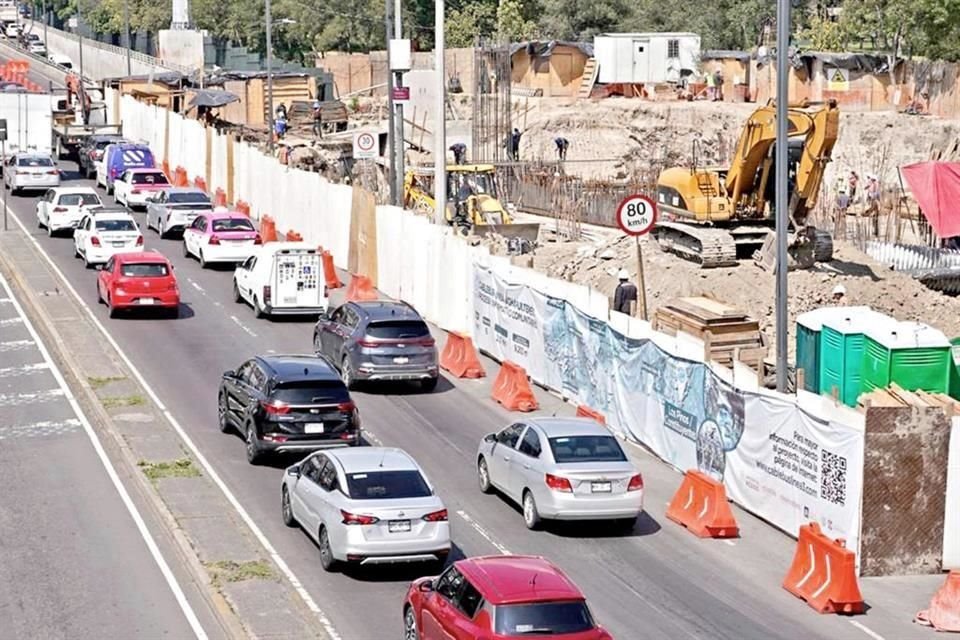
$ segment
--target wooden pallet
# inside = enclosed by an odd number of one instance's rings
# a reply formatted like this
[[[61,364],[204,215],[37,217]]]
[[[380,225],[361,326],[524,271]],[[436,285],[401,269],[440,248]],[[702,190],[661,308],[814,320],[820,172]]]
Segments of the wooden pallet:
[[[897,407],[912,406],[924,408],[941,408],[950,415],[960,414],[960,402],[944,393],[930,393],[922,390],[910,391],[904,389],[894,382],[887,389],[875,389],[868,393],[861,394],[857,404],[862,410],[871,407]]]
[[[590,97],[598,74],[598,65],[595,58],[589,58],[585,63],[580,87],[577,97],[585,99]]]
[[[743,362],[755,370],[761,371],[767,351],[759,329],[759,322],[736,308],[710,297],[701,296],[674,300],[659,308],[654,319],[654,325],[657,330],[673,336],[682,331],[703,341],[705,346],[705,358],[727,367],[732,367],[734,361]]]

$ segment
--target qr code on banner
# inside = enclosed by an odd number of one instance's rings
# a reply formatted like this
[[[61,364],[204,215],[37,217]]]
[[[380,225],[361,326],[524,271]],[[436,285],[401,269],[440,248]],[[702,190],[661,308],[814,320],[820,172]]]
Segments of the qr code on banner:
[[[835,504],[844,505],[846,496],[846,479],[847,461],[845,457],[830,452],[825,450],[821,450],[822,455],[821,474],[821,497]]]

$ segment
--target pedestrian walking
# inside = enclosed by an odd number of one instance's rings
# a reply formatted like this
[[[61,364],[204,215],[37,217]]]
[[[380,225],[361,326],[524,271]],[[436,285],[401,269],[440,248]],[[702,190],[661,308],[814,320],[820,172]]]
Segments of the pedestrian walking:
[[[320,101],[314,101],[312,109],[312,123],[313,121],[312,129],[314,137],[318,139],[322,137],[322,107]]]
[[[511,143],[512,159],[515,161],[519,161],[519,151],[520,141],[522,135],[518,128],[514,128],[510,139]]]
[[[567,152],[569,145],[569,141],[565,138],[561,137],[557,137],[554,141],[557,149],[558,158],[561,162],[566,160]]]
[[[718,66],[714,74],[714,84],[715,100],[719,101],[723,101],[723,84],[724,80],[722,72]]]
[[[636,285],[629,281],[629,273],[624,269],[620,269],[618,273],[618,278],[619,282],[615,290],[614,295],[613,310],[632,316],[635,310],[638,298],[638,291]]]
[[[849,200],[848,185],[846,180],[841,177],[837,184],[837,188],[836,203],[838,212],[840,216],[845,216],[849,205]]]

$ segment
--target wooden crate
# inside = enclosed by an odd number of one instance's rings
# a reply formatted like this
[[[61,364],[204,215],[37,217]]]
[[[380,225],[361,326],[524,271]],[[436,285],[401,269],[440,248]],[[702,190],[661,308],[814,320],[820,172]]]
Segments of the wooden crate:
[[[759,329],[759,322],[736,308],[706,296],[676,299],[658,309],[654,319],[654,328],[669,335],[675,335],[681,331],[702,340],[705,345],[705,358],[731,368],[735,359],[742,362],[760,372],[767,352]]]

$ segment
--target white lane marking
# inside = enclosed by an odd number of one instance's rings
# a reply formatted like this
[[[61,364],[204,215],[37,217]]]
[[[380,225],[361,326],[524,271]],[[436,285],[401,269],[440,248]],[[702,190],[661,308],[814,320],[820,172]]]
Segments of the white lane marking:
[[[25,438],[63,435],[74,432],[82,426],[81,422],[76,419],[68,419],[59,421],[41,421],[33,423],[18,425],[0,425],[0,440],[9,439],[19,440]]]
[[[132,373],[134,377],[174,429],[209,477],[218,487],[270,557],[291,584],[305,605],[316,617],[332,640],[342,640],[330,620],[309,593],[273,545],[209,462],[130,359],[65,275],[28,230],[17,214],[7,206],[8,211],[27,239],[44,258],[47,263],[77,302],[87,313],[90,319]]]
[[[45,363],[35,363],[37,364],[32,364],[15,367],[8,367],[0,368],[0,378],[4,377],[22,375],[27,375],[48,369],[50,367]]]
[[[370,431],[366,429],[362,429],[361,433],[363,437],[379,447],[384,446],[382,441],[374,434]]]
[[[205,293],[204,289],[196,282],[191,279],[188,278],[188,282],[197,290],[202,293]]]
[[[855,620],[848,620],[848,622],[875,640],[885,640],[884,637],[870,629],[865,625]]]
[[[145,522],[136,507],[108,457],[96,433],[69,388],[61,372],[54,362],[35,329],[17,300],[13,298],[13,293],[4,275],[0,272],[0,283],[11,299],[14,307],[34,341],[44,360],[48,365],[60,388],[60,394],[65,396],[75,415],[82,425],[99,459],[137,528],[151,555],[158,566],[195,636],[199,640],[206,640],[208,637],[175,577],[160,551]],[[18,219],[14,218],[22,228],[23,226]]]
[[[7,298],[0,298],[0,304],[10,303],[11,301],[11,299]]]
[[[18,324],[22,322],[21,318],[14,317],[12,318],[0,319],[0,326],[12,325],[13,324]]]
[[[58,388],[32,393],[22,393],[0,394],[0,406],[15,406],[29,404],[44,403],[64,396],[64,390]]]
[[[727,539],[726,540],[725,538],[724,543],[730,546],[736,546],[736,545],[735,541]]]
[[[244,331],[249,335],[253,337],[257,337],[257,334],[247,327],[235,316],[231,314],[230,319]]]
[[[26,340],[21,340],[0,342],[0,352],[18,350],[30,347],[34,344],[32,340]]]
[[[498,542],[478,523],[468,514],[462,510],[458,510],[456,513],[495,548],[503,555],[512,555],[510,551],[503,545]]]

